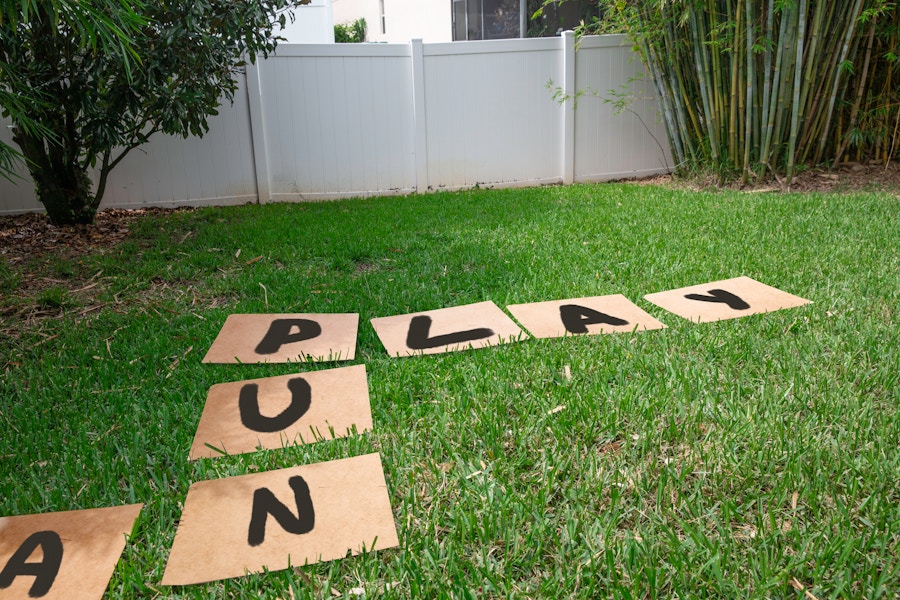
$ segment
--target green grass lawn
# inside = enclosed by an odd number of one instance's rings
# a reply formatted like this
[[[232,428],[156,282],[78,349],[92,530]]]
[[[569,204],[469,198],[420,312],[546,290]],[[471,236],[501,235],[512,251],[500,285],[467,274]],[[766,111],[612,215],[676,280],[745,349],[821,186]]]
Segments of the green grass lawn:
[[[93,281],[101,309],[86,311],[79,295],[60,290],[26,301],[16,295],[16,279],[4,265],[4,304],[28,302],[58,308],[59,316],[34,325],[2,316],[0,347],[0,516],[147,503],[110,583],[109,598],[349,597],[476,598],[692,598],[897,598],[900,585],[900,198],[885,194],[795,195],[692,192],[661,187],[610,184],[454,193],[327,203],[214,208],[141,219],[123,244],[56,269],[74,280]],[[159,586],[188,486],[196,481],[371,453],[381,452],[401,547],[318,565],[190,587]],[[362,435],[282,450],[188,462],[188,449],[211,384],[294,373],[298,365],[205,365],[200,362],[228,314],[240,312],[359,312],[361,321],[355,362],[367,365],[375,430]],[[522,342],[488,349],[401,359],[388,358],[368,319],[490,300],[506,304],[621,293],[670,327],[661,331]],[[744,275],[813,301],[809,306],[710,324],[692,324],[643,300],[643,294]],[[299,370],[331,368],[333,364],[302,365]]]

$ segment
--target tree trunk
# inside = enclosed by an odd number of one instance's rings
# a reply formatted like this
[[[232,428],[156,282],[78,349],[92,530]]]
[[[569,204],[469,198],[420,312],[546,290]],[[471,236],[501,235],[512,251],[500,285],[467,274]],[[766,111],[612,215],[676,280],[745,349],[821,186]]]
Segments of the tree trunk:
[[[15,128],[13,138],[20,148],[25,159],[31,176],[34,182],[36,196],[46,210],[51,222],[56,225],[83,224],[93,223],[98,203],[92,191],[92,182],[86,171],[65,147]]]

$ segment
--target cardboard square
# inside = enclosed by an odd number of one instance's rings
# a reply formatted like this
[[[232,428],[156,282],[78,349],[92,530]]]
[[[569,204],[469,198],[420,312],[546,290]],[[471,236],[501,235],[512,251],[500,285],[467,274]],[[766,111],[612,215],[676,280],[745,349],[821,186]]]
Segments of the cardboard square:
[[[257,448],[278,449],[291,444],[301,444],[349,436],[353,427],[360,433],[373,428],[365,364],[347,367],[290,375],[219,384],[211,386],[190,452],[190,459],[254,452]]]
[[[506,307],[525,329],[536,338],[546,338],[561,337],[568,335],[592,335],[662,329],[665,325],[644,311],[622,294],[511,305]]]
[[[163,585],[186,585],[242,576],[248,573],[278,570],[342,558],[347,555],[393,547],[399,545],[380,456],[374,453],[356,457],[254,474],[194,483],[189,490],[162,581]]]
[[[227,319],[203,360],[204,363],[271,363],[354,360],[358,325],[358,314],[231,314]]]
[[[0,517],[0,596],[4,599],[32,598],[76,600],[98,600],[102,598],[118,561],[143,505],[135,504],[113,507],[7,517]]]
[[[402,356],[443,353],[497,345],[527,339],[527,335],[498,307],[490,301],[411,314],[370,319],[379,338],[389,355],[397,357]]]
[[[754,280],[748,277],[743,276],[736,278],[645,295],[645,299],[672,313],[694,322],[709,322],[735,318],[805,305],[812,301],[788,293]]]

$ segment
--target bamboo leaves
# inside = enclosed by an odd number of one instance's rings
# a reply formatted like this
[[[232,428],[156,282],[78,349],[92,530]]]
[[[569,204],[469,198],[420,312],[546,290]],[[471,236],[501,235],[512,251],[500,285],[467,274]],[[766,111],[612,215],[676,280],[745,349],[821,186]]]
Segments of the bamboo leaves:
[[[715,171],[722,177],[760,178],[770,172],[791,177],[800,164],[838,159],[852,146],[861,155],[865,138],[877,139],[876,156],[888,160],[899,147],[894,114],[900,114],[900,97],[892,85],[892,73],[900,67],[897,46],[898,7],[883,0],[852,0],[846,3],[823,0],[619,0],[607,3],[613,18],[632,35],[655,83],[672,148],[681,166]],[[879,130],[862,136],[857,129],[877,120]]]

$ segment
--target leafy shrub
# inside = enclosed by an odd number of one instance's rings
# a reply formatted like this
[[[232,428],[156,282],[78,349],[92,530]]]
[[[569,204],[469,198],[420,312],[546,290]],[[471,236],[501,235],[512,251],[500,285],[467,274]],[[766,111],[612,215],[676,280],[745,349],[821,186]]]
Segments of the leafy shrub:
[[[334,27],[334,33],[335,43],[361,43],[366,41],[367,25],[365,18],[360,18],[350,23],[336,24]]]

